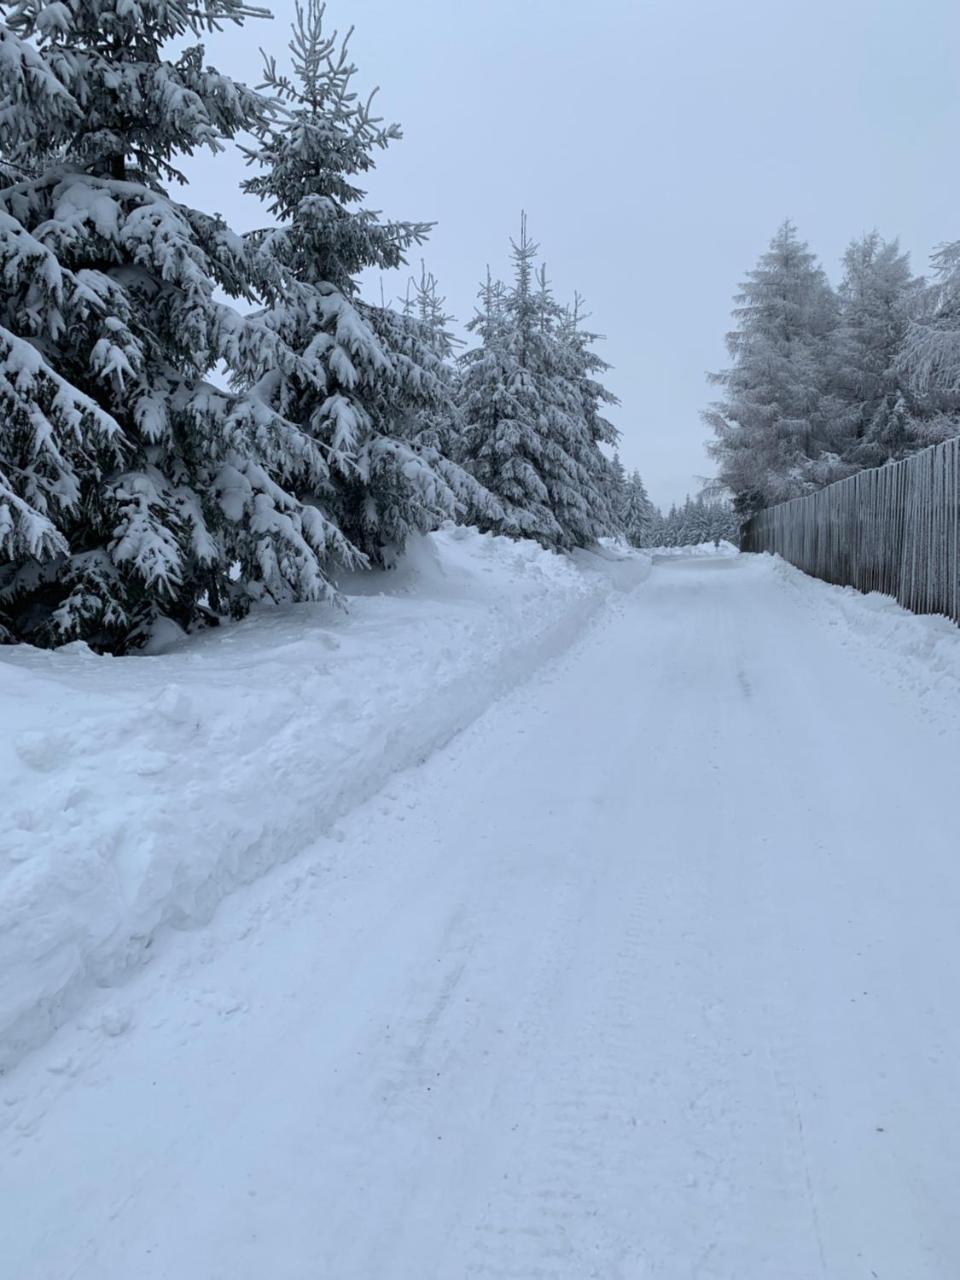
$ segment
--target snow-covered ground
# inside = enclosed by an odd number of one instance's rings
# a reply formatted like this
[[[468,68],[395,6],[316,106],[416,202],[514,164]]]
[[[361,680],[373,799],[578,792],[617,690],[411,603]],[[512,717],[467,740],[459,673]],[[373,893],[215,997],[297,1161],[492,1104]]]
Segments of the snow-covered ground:
[[[439,1280],[547,1276],[560,1280],[951,1280],[960,1273],[956,1189],[960,1182],[960,948],[956,943],[960,877],[954,793],[960,746],[960,631],[881,601],[826,587],[767,557],[662,558],[639,591],[611,595],[596,624],[450,740],[452,725],[423,739],[424,764],[395,773],[401,752],[381,762],[384,787],[336,819],[301,855],[229,894],[207,927],[164,936],[122,986],[86,993],[80,1014],[0,1081],[0,1271],[22,1280]],[[330,659],[289,620],[277,619],[273,660],[248,626],[144,665],[139,696],[106,683],[115,664],[80,656],[20,659],[14,675],[61,687],[65,701],[123,696],[128,733],[150,719],[166,684],[218,698],[207,723],[230,725],[254,761],[213,803],[219,818],[238,805],[237,828],[301,805],[306,788],[293,766],[309,738],[299,728],[284,773],[272,773],[283,728],[330,704],[329,677],[307,669]],[[436,587],[429,615],[404,616],[404,594],[361,602],[336,637],[377,636],[386,687],[403,684],[392,663],[466,681],[477,664],[461,657],[467,604],[488,553],[501,579],[500,550],[460,546],[475,582]],[[514,682],[571,634],[607,594],[585,570],[549,564],[537,606],[542,644],[516,622]],[[201,732],[167,774],[168,805],[213,840],[214,818],[184,798],[191,779],[211,780],[230,755]],[[488,675],[464,719],[490,698],[513,613],[506,605]],[[116,748],[114,799],[163,774],[125,771]],[[393,726],[420,712],[385,696],[368,710]],[[288,670],[291,697],[268,723],[267,694],[278,696]],[[453,669],[438,663],[435,638],[448,627]],[[397,654],[381,643],[397,613]],[[61,660],[93,676],[51,674]],[[452,544],[421,574],[432,582]],[[63,733],[85,736],[81,711]],[[415,660],[418,625],[431,651]],[[372,646],[358,670],[378,672]],[[492,586],[481,615],[503,594]],[[310,824],[291,823],[295,844]]]
[[[110,983],[151,954],[159,930],[206,922],[226,893],[307,847],[341,815],[375,792],[391,774],[420,760],[475,718],[490,702],[576,638],[614,588],[634,585],[650,571],[647,557],[613,550],[568,561],[536,546],[453,527],[413,542],[400,568],[390,573],[357,575],[344,583],[349,612],[317,605],[264,613],[151,657],[100,658],[81,644],[49,653],[29,648],[0,648],[0,765],[7,825],[0,852],[0,1066],[9,1065],[81,1004],[90,987]]]
[[[728,541],[722,540],[718,542],[711,541],[680,546],[661,546],[646,549],[646,553],[655,558],[700,558],[720,556],[725,557],[735,556],[739,554],[737,546]]]

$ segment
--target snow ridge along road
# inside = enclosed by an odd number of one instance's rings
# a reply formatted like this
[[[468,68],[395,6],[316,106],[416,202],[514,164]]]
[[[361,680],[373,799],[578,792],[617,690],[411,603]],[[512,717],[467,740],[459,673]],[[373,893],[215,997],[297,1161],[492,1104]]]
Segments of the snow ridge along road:
[[[151,959],[165,932],[205,924],[227,894],[304,850],[337,819],[376,792],[393,773],[427,757],[512,687],[571,644],[600,613],[611,594],[634,585],[649,574],[649,556],[608,550],[567,559],[536,545],[451,526],[411,542],[395,571],[352,575],[343,585],[350,609],[303,605],[260,612],[243,622],[175,643],[157,655],[115,659],[97,656],[83,643],[48,652],[24,646],[0,648],[0,763],[9,817],[0,844],[0,1070],[7,1068],[84,1005],[88,993]]]
[[[960,1274],[960,1126],[955,778],[960,740],[960,639],[936,623],[814,583],[768,558],[661,561],[642,590],[622,598],[599,626],[420,767],[397,776],[308,853],[231,896],[207,929],[182,935],[123,987],[90,1002],[82,1027],[66,1028],[1,1083],[0,1258],[10,1280],[426,1280],[550,1277],[556,1280],[951,1280]]]

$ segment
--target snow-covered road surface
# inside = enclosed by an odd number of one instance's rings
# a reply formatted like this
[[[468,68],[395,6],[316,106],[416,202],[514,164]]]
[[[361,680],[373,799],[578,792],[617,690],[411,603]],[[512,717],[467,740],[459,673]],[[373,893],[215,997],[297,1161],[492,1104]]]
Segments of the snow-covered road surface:
[[[618,601],[589,635],[417,769],[401,774],[311,851],[225,902],[210,928],[166,940],[153,965],[88,1007],[82,1028],[68,1027],[0,1083],[6,1125],[0,1153],[0,1272],[6,1280],[458,1280],[462,1277],[633,1280],[954,1280],[960,1273],[960,839],[957,822],[960,692],[951,677],[931,696],[923,660],[846,617],[869,607],[762,559],[661,562],[646,585]]]

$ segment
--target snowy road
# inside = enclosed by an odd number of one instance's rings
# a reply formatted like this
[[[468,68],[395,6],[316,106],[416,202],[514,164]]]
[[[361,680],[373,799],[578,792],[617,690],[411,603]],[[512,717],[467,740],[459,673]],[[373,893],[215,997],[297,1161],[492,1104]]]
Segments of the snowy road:
[[[957,825],[958,716],[929,709],[911,687],[909,662],[876,654],[846,626],[829,590],[778,572],[768,559],[660,563],[645,587],[618,602],[590,635],[417,770],[402,775],[306,856],[230,899],[209,929],[170,939],[152,966],[90,1011],[85,1030],[67,1028],[0,1085],[8,1116],[0,1162],[0,1272],[6,1280],[453,1280],[463,1277],[631,1280],[954,1280],[960,1273],[960,852]]]

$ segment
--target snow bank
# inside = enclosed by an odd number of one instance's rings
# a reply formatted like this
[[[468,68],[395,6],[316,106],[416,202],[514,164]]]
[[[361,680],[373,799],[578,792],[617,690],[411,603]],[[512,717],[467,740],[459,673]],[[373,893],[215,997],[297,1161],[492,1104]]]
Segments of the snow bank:
[[[6,827],[0,851],[0,1066],[12,1062],[68,1016],[91,984],[109,985],[146,958],[159,930],[206,922],[226,893],[304,848],[346,811],[379,789],[390,774],[420,760],[478,715],[502,692],[573,641],[611,592],[634,585],[649,573],[649,558],[606,550],[568,560],[524,544],[452,527],[414,542],[396,571],[346,580],[349,611],[314,605],[261,613],[237,625],[171,644],[165,653],[121,659],[96,656],[82,644],[48,652],[25,647],[0,649],[0,760]]]
[[[805,607],[819,614],[825,626],[843,629],[845,643],[857,647],[859,662],[882,676],[888,687],[902,690],[938,723],[960,724],[960,628],[945,616],[916,614],[902,607],[893,597],[877,593],[862,593],[851,587],[833,586],[810,576],[776,555],[764,553],[755,559],[769,564],[774,574],[791,590],[803,596]]]
[[[722,539],[718,544],[711,540],[698,544],[693,544],[682,546],[668,546],[645,549],[650,556],[658,558],[693,557],[716,556],[726,557],[740,555],[739,549],[731,542]]]

